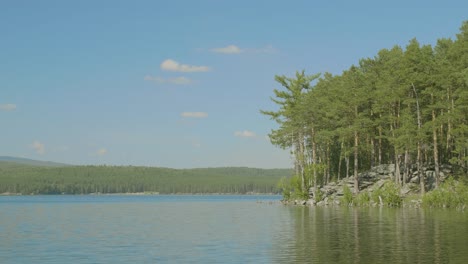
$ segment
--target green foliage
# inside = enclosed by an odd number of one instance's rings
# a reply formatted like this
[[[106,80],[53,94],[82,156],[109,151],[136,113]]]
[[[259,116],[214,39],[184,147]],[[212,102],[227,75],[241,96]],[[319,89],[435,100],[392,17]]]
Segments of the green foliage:
[[[318,202],[323,200],[325,195],[324,194],[321,190],[317,188],[316,192],[315,193],[315,201]]]
[[[293,188],[292,190],[292,194],[291,198],[304,200],[308,199],[308,193],[307,191],[303,191],[301,180],[301,177],[298,175],[294,175],[290,180]]]
[[[464,208],[468,202],[468,185],[460,181],[457,181],[452,178],[448,178],[439,188],[428,193],[423,196],[423,205],[429,207],[441,207],[460,208]]]
[[[370,193],[366,191],[367,192],[362,192],[357,195],[355,199],[355,201],[356,205],[361,206],[369,206],[371,201],[371,195]]]
[[[297,199],[304,200],[308,200],[309,196],[307,191],[302,191],[301,184],[301,179],[299,175],[294,175],[290,177],[282,177],[278,183],[277,185],[279,190],[282,192],[283,198],[285,201]]]
[[[90,166],[40,167],[4,162],[0,162],[0,193],[45,194],[78,194],[101,193],[133,193],[148,192],[165,194],[188,193],[236,193],[240,194],[253,193],[279,193],[276,184],[281,177],[291,174],[290,170],[284,169],[276,169],[228,168],[186,169],[175,170],[177,169],[127,166]]]
[[[380,204],[380,198],[384,206],[396,207],[402,205],[402,199],[400,195],[400,189],[396,184],[391,181],[387,181],[381,189],[375,190],[372,192],[362,192],[355,196],[353,194],[350,188],[346,185],[343,186],[343,194],[342,201],[344,205],[368,206],[372,204],[370,203]]]
[[[326,166],[325,164],[316,163],[314,164],[308,164],[305,168],[305,173],[306,188],[308,189],[312,187],[314,185],[312,184],[316,179],[318,183],[319,184],[324,184],[324,175],[323,173]],[[316,175],[317,179],[314,178],[314,170],[316,171]]]
[[[278,183],[277,186],[283,196],[283,200],[285,200],[286,201],[291,199],[292,191],[293,193],[293,188],[290,181],[287,177],[282,177]]]
[[[400,189],[395,183],[391,181],[387,181],[383,186],[383,187],[377,190],[374,190],[371,195],[372,201],[378,204],[380,204],[380,199],[382,199],[383,206],[384,205],[392,207],[396,207],[401,205],[403,200],[401,196],[400,195]]]
[[[345,184],[343,186],[343,194],[342,201],[344,205],[353,205],[353,203],[354,199],[353,194],[350,188]]]
[[[359,170],[365,170],[376,164],[403,162],[400,158],[406,155],[422,167],[432,163],[436,165],[452,163],[465,179],[468,174],[468,62],[468,21],[464,21],[455,40],[439,39],[434,47],[429,45],[422,45],[415,39],[410,40],[406,47],[395,46],[390,49],[382,49],[372,58],[361,59],[357,65],[352,65],[340,75],[325,73],[318,79],[318,75],[306,76],[303,71],[296,73],[295,77],[276,76],[275,80],[285,89],[279,90],[275,89],[273,101],[278,105],[277,111],[261,111],[279,124],[279,129],[271,130],[270,139],[273,144],[286,149],[291,149],[294,156],[296,173],[301,175],[301,182],[304,191],[312,183],[327,183],[331,176],[349,176],[352,170],[356,175]],[[323,165],[323,169],[315,168],[317,179],[312,179],[309,164],[316,166]],[[399,204],[399,197],[388,194],[387,201],[391,204]],[[394,189],[388,189],[387,192],[392,193]]]
[[[308,188],[306,185],[308,183],[303,172],[306,165],[305,152],[304,153],[305,143],[305,128],[306,118],[303,106],[304,94],[312,87],[311,82],[319,77],[321,74],[307,75],[303,72],[296,72],[295,77],[291,78],[281,75],[275,76],[275,80],[284,88],[282,90],[274,89],[275,98],[270,99],[279,106],[279,111],[265,111],[261,110],[261,113],[269,117],[281,126],[277,129],[272,131],[269,136],[271,143],[284,149],[292,147],[296,160],[296,174],[301,172],[299,184],[300,195],[297,191],[298,196],[308,196],[306,192]]]

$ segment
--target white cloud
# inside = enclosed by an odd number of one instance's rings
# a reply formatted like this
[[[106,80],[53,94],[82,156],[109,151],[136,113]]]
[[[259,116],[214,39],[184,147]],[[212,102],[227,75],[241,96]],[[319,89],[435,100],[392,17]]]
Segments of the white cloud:
[[[190,79],[183,76],[172,78],[167,78],[167,79],[157,76],[146,75],[144,78],[145,81],[151,81],[160,84],[167,84],[184,85],[191,84],[193,81]]]
[[[16,105],[14,104],[0,104],[0,110],[3,111],[12,111],[16,109]]]
[[[208,113],[204,112],[182,112],[181,115],[181,117],[192,118],[206,118],[208,115]]]
[[[108,151],[107,150],[106,148],[101,148],[97,150],[95,154],[98,156],[102,156],[106,155]]]
[[[33,148],[36,152],[37,154],[41,155],[45,154],[45,145],[37,140],[32,143],[31,148]]]
[[[230,54],[238,54],[243,52],[245,51],[241,49],[237,46],[233,45],[227,45],[229,46],[218,48],[211,49],[213,50],[211,51],[217,53]]]
[[[254,132],[246,130],[242,131],[238,131],[234,132],[234,135],[238,137],[254,137],[257,135]]]
[[[167,59],[161,63],[160,67],[162,70],[180,72],[205,72],[210,71],[210,68],[206,66],[197,66],[184,64],[180,64],[180,63],[171,59]]]

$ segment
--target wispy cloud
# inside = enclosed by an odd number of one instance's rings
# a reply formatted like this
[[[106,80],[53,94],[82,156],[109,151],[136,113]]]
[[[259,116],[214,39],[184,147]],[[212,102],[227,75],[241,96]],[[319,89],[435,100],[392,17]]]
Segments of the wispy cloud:
[[[253,132],[248,130],[243,130],[245,131],[238,131],[234,132],[234,136],[239,137],[254,137],[257,135]]]
[[[16,109],[18,107],[14,104],[0,104],[0,110],[3,111],[12,111]]]
[[[98,156],[103,156],[107,154],[108,152],[109,151],[105,148],[101,148],[99,149],[94,153]]]
[[[35,141],[31,144],[31,148],[35,150],[37,154],[41,155],[45,154],[45,145],[42,143],[36,140],[37,141]]]
[[[240,49],[238,46],[234,45],[227,45],[229,46],[219,48],[215,48],[210,51],[217,53],[230,54],[238,54],[244,52],[244,50]]]
[[[164,78],[157,76],[146,75],[144,78],[145,81],[151,81],[160,84],[167,84],[184,85],[191,84],[193,81],[190,79],[183,76],[172,78]]]
[[[190,118],[206,118],[208,115],[208,113],[204,112],[182,112],[181,115],[181,117]]]
[[[271,45],[263,46],[265,47],[255,48],[240,48],[239,46],[233,45],[229,45],[225,47],[215,48],[211,49],[210,51],[215,53],[230,54],[236,54],[247,53],[251,54],[260,53],[270,53],[268,54],[276,53],[279,51]]]
[[[184,72],[206,72],[211,70],[210,67],[206,66],[197,66],[185,64],[181,64],[178,62],[174,60],[170,59],[167,59],[161,63],[160,68],[163,70],[167,71]]]

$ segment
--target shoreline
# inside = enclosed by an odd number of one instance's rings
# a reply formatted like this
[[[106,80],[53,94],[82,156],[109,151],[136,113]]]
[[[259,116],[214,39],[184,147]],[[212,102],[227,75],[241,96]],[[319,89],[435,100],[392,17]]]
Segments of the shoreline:
[[[0,193],[0,196],[185,196],[189,195],[194,196],[213,196],[220,195],[226,196],[230,195],[235,196],[281,196],[281,194],[269,193],[170,193],[148,192],[126,193],[99,193],[77,194],[69,194],[65,193],[59,194],[33,194],[11,193]]]

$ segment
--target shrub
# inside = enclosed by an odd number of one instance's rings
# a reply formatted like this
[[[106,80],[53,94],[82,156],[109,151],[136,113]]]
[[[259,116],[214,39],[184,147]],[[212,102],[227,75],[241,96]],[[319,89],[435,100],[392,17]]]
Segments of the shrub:
[[[301,188],[301,183],[300,176],[296,175],[293,176],[289,178],[285,177],[281,178],[277,185],[277,186],[282,192],[283,196],[283,200],[287,201],[289,200],[296,199],[307,200],[309,197],[308,191],[307,189],[303,192]]]
[[[292,191],[292,188],[290,180],[285,177],[282,177],[278,183],[277,185],[278,189],[282,192],[283,198],[283,200],[290,200]]]
[[[424,195],[422,200],[424,206],[435,207],[443,207],[462,208],[467,205],[468,199],[468,186],[460,181],[456,181],[452,178],[449,178],[442,184],[436,189]]]
[[[369,192],[365,191],[363,192],[362,192],[357,195],[355,200],[356,204],[357,205],[362,206],[366,206],[370,205],[371,198],[371,194]]]
[[[352,205],[353,203],[353,198],[354,200],[353,194],[350,189],[345,183],[343,186],[343,195],[342,202],[346,205]]]
[[[324,198],[324,194],[321,190],[317,188],[317,191],[316,189],[314,200],[317,202],[322,201]]]
[[[382,188],[379,189],[374,191],[371,196],[372,200],[373,201],[379,204],[381,203],[380,199],[382,199],[382,203],[385,205],[390,206],[400,206],[402,202],[402,198],[400,195],[400,190],[398,186],[391,181],[387,181]]]

